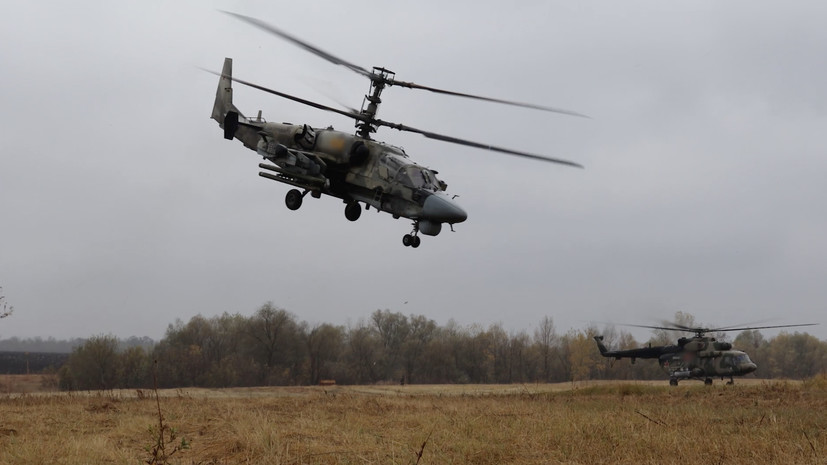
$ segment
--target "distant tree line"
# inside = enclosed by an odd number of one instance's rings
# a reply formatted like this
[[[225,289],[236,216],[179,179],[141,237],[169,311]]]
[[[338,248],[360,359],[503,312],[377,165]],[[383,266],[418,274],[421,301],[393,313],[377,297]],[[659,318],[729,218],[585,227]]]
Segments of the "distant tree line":
[[[300,321],[290,312],[267,303],[251,316],[225,314],[210,318],[196,316],[185,323],[179,320],[169,326],[163,339],[150,347],[141,344],[125,345],[114,336],[95,336],[75,348],[59,372],[59,386],[65,390],[73,390],[152,387],[155,379],[159,387],[221,387],[318,384],[323,380],[334,380],[338,384],[409,383],[522,383],[571,381],[593,379],[664,379],[665,375],[655,361],[641,360],[632,365],[628,360],[615,361],[601,357],[592,338],[599,331],[594,327],[557,334],[551,317],[544,317],[533,332],[508,332],[499,324],[461,326],[450,320],[444,327],[423,316],[377,310],[366,320],[349,327],[326,324],[311,325]],[[760,367],[754,376],[765,378],[801,378],[827,372],[827,343],[805,333],[783,333],[767,341],[758,331],[746,331],[735,338],[734,347],[745,350]],[[627,332],[609,328],[601,331],[606,344],[616,350],[643,346]],[[653,344],[674,344],[679,334],[656,334],[649,342]],[[679,313],[682,323],[692,325],[691,316]]]
[[[53,337],[43,338],[39,337],[29,338],[24,338],[12,337],[5,339],[0,339],[0,352],[19,352],[42,353],[62,353],[69,354],[76,348],[81,346],[87,342],[88,338],[73,338],[64,340],[60,340]],[[152,349],[157,342],[148,337],[142,337],[132,336],[125,339],[118,339],[118,346],[119,350],[124,350],[130,347],[137,346],[141,346],[148,350]]]
[[[8,352],[0,351],[0,374],[13,374],[48,373],[52,374],[69,359],[69,353],[59,353],[49,352],[45,353],[37,352]]]

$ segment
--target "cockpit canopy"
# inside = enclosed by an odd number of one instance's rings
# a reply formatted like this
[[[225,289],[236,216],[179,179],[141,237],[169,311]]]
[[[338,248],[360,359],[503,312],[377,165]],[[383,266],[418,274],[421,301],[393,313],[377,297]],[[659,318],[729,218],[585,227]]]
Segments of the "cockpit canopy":
[[[407,165],[398,171],[395,179],[403,185],[416,189],[424,189],[434,191],[440,191],[439,181],[434,172],[426,168],[416,165]]]
[[[434,171],[416,164],[411,161],[406,157],[391,153],[387,153],[381,158],[381,162],[387,167],[390,178],[403,185],[415,189],[423,189],[436,192],[437,191],[445,190],[446,186],[444,182],[438,179]]]

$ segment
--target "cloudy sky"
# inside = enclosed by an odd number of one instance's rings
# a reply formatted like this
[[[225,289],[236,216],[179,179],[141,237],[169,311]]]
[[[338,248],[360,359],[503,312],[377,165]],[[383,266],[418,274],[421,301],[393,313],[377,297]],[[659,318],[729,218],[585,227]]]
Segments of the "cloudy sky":
[[[806,331],[827,340],[827,155],[827,3],[813,0],[782,4],[768,1],[530,1],[513,3],[480,1],[375,3],[371,1],[265,2],[144,1],[80,2],[15,2],[0,15],[1,112],[0,117],[0,286],[16,313],[0,322],[0,337],[162,336],[168,324],[198,314],[251,313],[268,300],[311,323],[355,324],[377,309],[424,315],[444,325],[451,318],[463,325],[502,323],[508,331],[532,330],[544,316],[552,317],[560,333],[598,322],[653,324],[681,310],[709,325],[823,323]],[[363,67],[386,66],[400,79],[478,94],[561,107],[590,115],[589,120],[391,88],[384,93],[380,118],[437,132],[580,162],[582,170],[500,155],[383,129],[376,137],[404,148],[416,161],[437,170],[469,214],[469,220],[413,249],[401,246],[410,222],[370,211],[354,224],[345,220],[340,200],[309,198],[297,213],[284,208],[285,186],[257,176],[259,158],[237,141],[226,141],[210,115],[218,79],[197,67],[220,69],[224,56],[233,57],[235,76],[330,105],[360,106],[368,81],[221,13],[220,9],[258,17]],[[241,87],[235,91],[236,106],[249,115],[262,109],[265,119],[352,131],[352,121]]]

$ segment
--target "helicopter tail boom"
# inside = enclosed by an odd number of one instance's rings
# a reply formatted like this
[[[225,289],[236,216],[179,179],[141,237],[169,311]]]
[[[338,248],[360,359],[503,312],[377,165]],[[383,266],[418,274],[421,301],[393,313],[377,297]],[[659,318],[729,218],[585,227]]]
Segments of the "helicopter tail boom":
[[[618,360],[622,358],[631,358],[633,361],[638,358],[645,359],[655,359],[666,353],[674,353],[679,349],[675,346],[647,347],[635,349],[617,350],[609,351],[603,342],[603,336],[594,336],[594,340],[596,341],[599,351],[603,357],[611,357]]]
[[[232,58],[225,58],[216,93],[216,96],[212,113],[211,118],[218,122],[220,126],[224,129],[224,135],[226,139],[233,139],[239,123],[239,119],[246,120],[240,112],[233,104],[232,91]]]

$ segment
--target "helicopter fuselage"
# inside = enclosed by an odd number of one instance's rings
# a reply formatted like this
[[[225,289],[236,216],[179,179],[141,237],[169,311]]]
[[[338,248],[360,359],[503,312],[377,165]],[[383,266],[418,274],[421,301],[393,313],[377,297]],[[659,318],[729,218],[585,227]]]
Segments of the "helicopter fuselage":
[[[318,198],[325,194],[340,198],[346,203],[345,217],[353,222],[361,216],[362,204],[389,213],[395,218],[404,217],[413,220],[413,232],[402,237],[404,246],[418,247],[420,243],[419,232],[433,236],[438,235],[444,224],[452,225],[467,220],[467,213],[445,193],[446,184],[436,178],[436,172],[415,164],[400,148],[374,141],[371,136],[381,127],[422,135],[429,139],[529,159],[582,168],[580,164],[568,160],[487,144],[380,119],[376,115],[385,89],[395,87],[574,116],[587,117],[580,113],[553,107],[459,92],[398,79],[394,72],[384,67],[364,68],[323,50],[278,27],[256,18],[224,11],[230,16],[286,41],[335,65],[343,67],[370,80],[369,94],[365,94],[361,110],[336,108],[232,77],[232,59],[226,58],[219,80],[212,116],[224,130],[225,139],[237,139],[272,163],[258,165],[266,172],[259,172],[261,176],[298,187],[288,192],[285,201],[289,209],[298,210],[307,192]],[[355,136],[330,129],[317,129],[304,125],[265,123],[260,116],[254,120],[245,118],[232,103],[232,82],[321,110],[354,119],[357,130]]]
[[[671,384],[677,384],[677,380],[688,379],[701,379],[706,380],[715,377],[724,377],[742,376],[754,372],[757,368],[756,364],[751,361],[746,353],[738,350],[705,350],[696,352],[684,350],[679,352],[659,356],[659,363],[662,368],[669,376]]]
[[[657,359],[660,365],[669,377],[671,385],[677,385],[679,380],[692,379],[701,379],[707,384],[711,384],[712,377],[730,378],[731,383],[734,376],[741,376],[754,372],[757,367],[745,352],[732,349],[732,345],[727,342],[719,342],[711,337],[680,338],[677,345],[657,346],[650,346],[644,348],[610,351],[604,346],[602,336],[594,336],[602,356],[616,359],[629,358],[634,362],[637,358],[648,359]]]
[[[298,209],[304,196],[308,193],[317,198],[324,194],[342,199],[346,203],[345,216],[353,222],[361,215],[361,203],[398,218],[403,217],[413,220],[415,231],[403,238],[403,243],[416,247],[419,243],[418,233],[435,236],[441,231],[442,223],[451,225],[467,220],[467,214],[445,191],[448,185],[436,177],[437,173],[412,161],[401,148],[330,128],[313,128],[305,124],[275,123],[264,121],[260,115],[254,119],[245,118],[232,102],[232,61],[226,58],[218,88],[212,116],[224,130],[224,138],[238,140],[269,162],[260,164],[260,176],[296,187],[303,191],[289,191],[285,202],[291,210]]]

